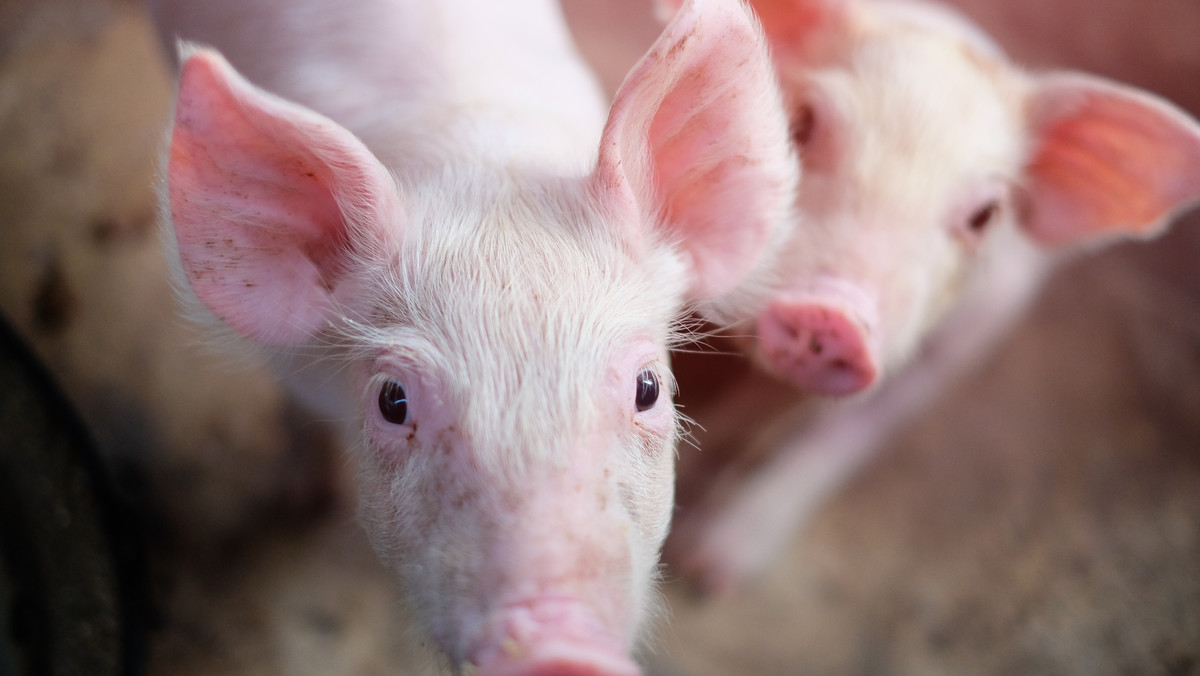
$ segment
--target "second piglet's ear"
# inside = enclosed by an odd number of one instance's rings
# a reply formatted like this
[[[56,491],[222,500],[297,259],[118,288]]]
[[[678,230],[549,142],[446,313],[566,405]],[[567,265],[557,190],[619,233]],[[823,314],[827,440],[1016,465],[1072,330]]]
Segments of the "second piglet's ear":
[[[801,58],[813,48],[822,46],[830,41],[843,41],[854,0],[751,0],[751,4],[758,15],[771,44],[782,59],[789,60]]]
[[[1169,103],[1147,93],[1095,77],[1076,74],[1056,74],[1037,80],[1027,108],[1033,148],[1024,174],[1029,200],[1024,226],[1031,237],[1050,247],[1119,236],[1151,236],[1161,231],[1173,213],[1200,200],[1200,125]]]
[[[379,249],[380,240],[392,236],[398,215],[395,187],[388,172],[350,132],[318,114],[257,89],[241,78],[217,52],[189,50],[182,66],[167,172],[169,211],[184,273],[197,298],[215,315],[247,338],[274,345],[297,345],[310,339],[335,318],[347,267],[357,248]]]
[[[754,9],[773,48],[782,58],[789,59],[803,54],[816,42],[827,40],[840,40],[855,0],[749,0],[749,4]],[[683,4],[683,0],[657,0],[657,14],[664,20],[672,16]]]
[[[741,3],[716,0],[688,0],[618,90],[604,131],[595,178],[600,190],[631,207],[637,215],[625,220],[637,224],[629,235],[639,241],[655,234],[644,230],[662,222],[691,259],[693,299],[711,299],[734,288],[760,262],[772,243],[778,241],[788,223],[787,215],[794,200],[799,168],[788,143],[788,124],[765,44],[753,18]]]

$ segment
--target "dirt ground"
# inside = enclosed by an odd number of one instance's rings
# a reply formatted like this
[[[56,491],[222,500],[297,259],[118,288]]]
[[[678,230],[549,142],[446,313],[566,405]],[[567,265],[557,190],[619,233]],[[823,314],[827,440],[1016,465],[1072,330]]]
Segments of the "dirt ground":
[[[730,597],[698,600],[676,579],[663,587],[671,613],[642,660],[651,676],[812,674],[1200,674],[1200,215],[1192,214],[1163,239],[1079,258],[1063,268],[1004,348],[889,444],[888,452],[827,506],[766,574]],[[176,315],[154,224],[153,169],[169,107],[170,77],[146,17],[138,4],[98,0],[0,0],[0,307],[49,363],[133,493],[144,499],[153,543],[155,623],[150,636],[149,673],[164,676],[199,674],[437,674],[438,665],[407,621],[403,603],[357,528],[345,484],[346,464],[325,428],[297,411],[258,363],[211,352]],[[1175,0],[960,0],[1012,53],[1033,67],[1080,67],[1152,89],[1200,114],[1200,4]],[[609,89],[655,34],[643,2],[571,0],[568,13]]]

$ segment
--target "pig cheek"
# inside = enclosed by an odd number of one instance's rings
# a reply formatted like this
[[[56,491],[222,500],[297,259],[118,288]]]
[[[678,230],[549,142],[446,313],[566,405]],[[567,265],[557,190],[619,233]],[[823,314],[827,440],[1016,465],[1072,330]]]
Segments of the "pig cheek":
[[[1001,204],[1000,213],[984,232],[964,235],[964,222],[970,220],[971,212],[966,209],[956,211],[942,227],[930,228],[911,252],[880,273],[876,280],[884,295],[881,303],[882,367],[885,372],[893,372],[911,358],[942,319],[958,302],[973,271],[988,258],[1003,230],[1015,227],[1010,214],[1012,210],[1002,198],[998,198]],[[973,206],[982,199],[974,197],[967,206]]]
[[[358,454],[359,489],[364,520],[384,560],[410,559],[410,552],[433,533],[442,506],[437,503],[438,495],[430,489],[430,481],[450,475],[455,444],[460,442],[452,418],[454,413],[439,400],[435,386],[415,369],[390,369],[362,375],[364,398],[363,435]],[[384,419],[379,402],[380,387],[390,379],[404,384],[409,400],[407,422],[397,425]],[[384,373],[394,374],[389,377],[379,377]]]
[[[429,515],[435,513],[427,503],[422,476],[436,474],[415,432],[404,431],[400,434],[388,434],[379,429],[369,430],[359,460],[359,482],[360,502],[365,522],[379,550],[393,555],[387,559],[402,556],[408,549],[407,543],[429,532],[431,525]]]
[[[628,514],[639,530],[653,560],[657,560],[657,552],[666,536],[674,501],[675,443],[677,439],[674,407],[670,397],[665,394],[655,408],[635,416],[632,422],[633,430],[632,451],[624,484],[620,493]]]
[[[400,468],[411,455],[414,447],[420,444],[418,434],[422,432],[421,422],[414,419],[403,425],[394,425],[382,420],[378,412],[369,409],[364,432],[366,449],[375,462],[383,466]]]
[[[498,510],[481,509],[481,497],[462,476],[462,469],[449,460],[456,454],[451,447],[424,446],[418,442],[409,448],[408,459],[395,465],[384,464],[377,455],[360,471],[360,515],[376,551],[426,620],[426,629],[441,649],[457,661],[465,658],[469,637],[477,633],[488,602],[488,585],[475,583],[489,534],[503,529],[494,516]]]
[[[423,605],[441,609],[437,616],[455,615],[447,612],[446,603],[461,596],[462,589],[453,588],[453,580],[461,578],[455,571],[477,559],[470,546],[496,525],[487,521],[487,511],[479,508],[480,495],[472,479],[482,473],[469,460],[452,430],[443,430],[437,435],[414,433],[413,439],[387,448],[369,448],[360,468],[360,495],[364,522],[381,557],[399,576],[411,594]],[[440,640],[447,637],[449,628],[432,627]],[[419,580],[411,578],[406,571],[425,571]]]
[[[952,236],[943,238],[933,255],[935,259],[926,267],[931,271],[927,291],[928,298],[923,327],[928,327],[938,322],[955,304],[962,295],[971,271],[978,266],[983,256],[989,251],[996,238],[997,232],[989,231],[976,239],[970,246],[964,246]],[[998,222],[990,226],[990,230],[1009,226],[1005,223]]]
[[[630,545],[643,555],[635,555],[635,559],[652,565],[657,559],[657,549],[665,536],[673,502],[674,458],[674,444],[676,440],[676,418],[670,390],[670,378],[664,369],[658,369],[659,396],[652,408],[638,412],[635,403],[636,395],[635,374],[649,365],[663,362],[658,350],[650,343],[626,349],[626,354],[642,356],[622,360],[610,372],[605,389],[608,429],[617,431],[614,441],[618,444],[611,453],[604,469],[604,491],[612,493],[633,528],[629,536]]]
[[[639,437],[647,444],[661,445],[667,443],[674,432],[675,416],[675,409],[669,389],[669,385],[665,382],[660,382],[660,395],[654,406],[644,411],[632,411],[625,422],[625,428],[632,428]]]
[[[893,373],[910,360],[941,319],[960,297],[965,273],[970,263],[965,255],[954,246],[945,246],[944,250],[936,252],[926,259],[913,262],[907,274],[901,275],[883,288],[889,290],[881,305],[884,314],[881,327],[883,352],[881,362],[882,375]]]

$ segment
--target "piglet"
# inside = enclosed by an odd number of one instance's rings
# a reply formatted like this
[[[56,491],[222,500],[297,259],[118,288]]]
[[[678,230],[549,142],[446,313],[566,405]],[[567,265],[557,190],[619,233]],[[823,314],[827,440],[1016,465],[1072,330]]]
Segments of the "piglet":
[[[675,323],[693,298],[715,303],[763,266],[793,200],[797,174],[765,44],[749,12],[738,2],[695,0],[687,3],[620,88],[606,120],[601,96],[569,40],[558,6],[550,0],[378,0],[355,2],[220,0],[198,3],[162,1],[154,9],[165,37],[207,42],[219,50],[184,45],[163,196],[180,283],[220,324],[265,347],[295,390],[324,417],[341,421],[357,468],[361,518],[383,562],[396,574],[429,632],[457,672],[479,674],[637,674],[631,654],[653,603],[653,580],[672,509],[677,419],[666,352],[679,338]]]
[[[851,397],[839,405],[819,402],[820,412],[803,423],[782,423],[775,453],[735,489],[711,496],[681,521],[669,549],[673,559],[710,591],[727,588],[764,565],[811,512],[878,448],[882,439],[930,401],[951,379],[998,341],[1031,299],[1054,261],[1067,251],[1160,234],[1175,213],[1200,199],[1200,126],[1174,106],[1148,93],[1077,72],[1027,73],[1011,63],[981,29],[941,5],[895,0],[752,0],[769,39],[791,122],[791,140],[804,170],[791,235],[767,282],[731,314],[727,307],[706,307],[706,317],[731,329],[763,372],[792,384],[798,396]],[[762,378],[752,378],[730,392],[715,409],[742,407],[763,388]],[[696,411],[697,420],[714,431],[722,425]]]

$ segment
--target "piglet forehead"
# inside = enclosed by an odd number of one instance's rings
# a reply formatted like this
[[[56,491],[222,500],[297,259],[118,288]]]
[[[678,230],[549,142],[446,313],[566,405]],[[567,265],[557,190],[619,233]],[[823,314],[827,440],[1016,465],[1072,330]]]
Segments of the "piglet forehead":
[[[935,34],[945,39],[957,40],[963,47],[977,52],[977,56],[997,61],[1005,58],[1003,50],[993,38],[966,17],[943,3],[924,0],[881,0],[875,3],[874,12],[863,17],[878,17],[903,30],[920,30]]]
[[[455,199],[431,203],[413,219],[417,224],[438,223],[436,235],[418,224],[390,264],[375,272],[377,296],[366,313],[379,328],[364,338],[378,341],[383,349],[404,352],[417,339],[426,346],[424,362],[437,362],[440,396],[456,403],[472,437],[509,448],[519,439],[530,445],[547,440],[544,430],[555,429],[567,436],[604,425],[605,388],[615,364],[623,365],[630,349],[660,357],[670,339],[670,328],[683,291],[678,261],[670,252],[634,257],[583,196],[565,211],[516,186],[501,190],[468,190]],[[432,216],[444,204],[451,204],[456,213]],[[550,451],[526,448],[513,451],[546,454]],[[566,195],[556,201],[571,203]]]
[[[988,76],[972,61],[962,58],[952,42],[917,40],[905,35],[865,45],[846,63],[835,67],[783,74],[793,109],[812,104],[815,115],[815,140],[809,149],[812,160],[798,205],[801,212],[844,210],[848,218],[873,218],[914,221],[913,226],[931,230],[942,226],[946,209],[981,180],[1013,179],[1020,173],[1023,149],[1020,98],[1008,88],[1017,86],[1005,78]]]

